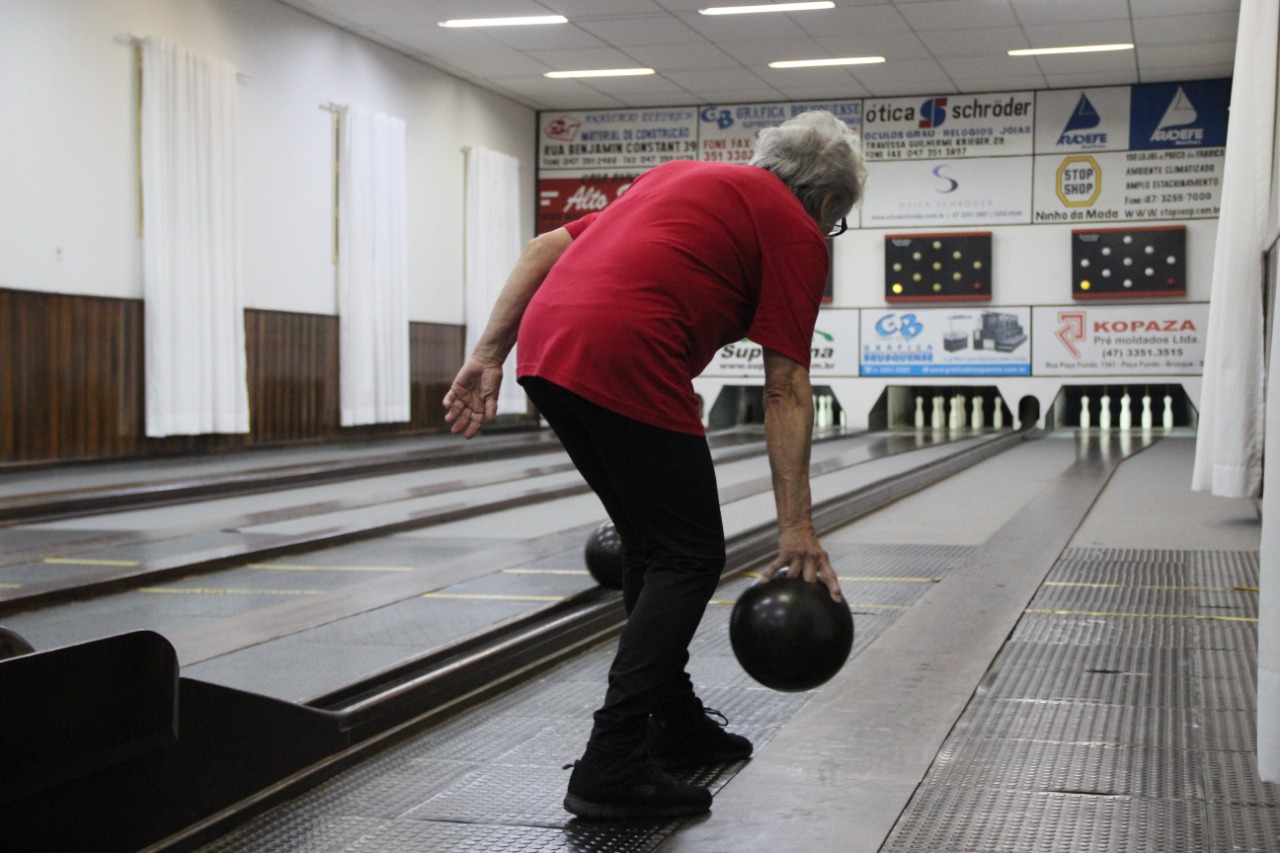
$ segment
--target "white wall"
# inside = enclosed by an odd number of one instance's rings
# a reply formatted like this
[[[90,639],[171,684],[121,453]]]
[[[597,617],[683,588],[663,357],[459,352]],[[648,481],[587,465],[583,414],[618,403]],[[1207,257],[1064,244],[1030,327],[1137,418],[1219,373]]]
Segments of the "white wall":
[[[463,146],[487,146],[521,159],[521,210],[523,232],[533,236],[535,112],[271,0],[0,0],[0,288],[135,298],[142,296],[137,192],[135,63],[132,48],[115,40],[125,34],[161,36],[190,49],[234,63],[246,75],[241,92],[243,270],[246,307],[327,314],[336,313],[333,261],[333,118],[321,103],[358,103],[407,120],[410,318],[419,321],[463,323]]]

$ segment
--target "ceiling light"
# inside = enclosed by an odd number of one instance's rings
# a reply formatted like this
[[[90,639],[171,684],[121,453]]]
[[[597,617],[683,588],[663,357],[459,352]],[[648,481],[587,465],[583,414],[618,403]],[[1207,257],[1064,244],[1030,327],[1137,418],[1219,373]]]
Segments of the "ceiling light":
[[[792,68],[849,65],[882,63],[886,61],[884,57],[878,56],[870,56],[866,57],[855,57],[797,60],[775,61],[767,64],[772,68]]]
[[[439,26],[453,28],[477,27],[512,26],[559,24],[568,23],[567,17],[556,15],[549,15],[547,16],[513,17],[469,19],[452,19],[439,22]]]
[[[1065,54],[1129,50],[1135,48],[1131,42],[1122,44],[1109,44],[1040,48],[1008,50],[1008,55],[1015,56],[1026,56],[1056,54]]]
[[[831,9],[835,7],[834,2],[795,2],[764,5],[712,7],[698,10],[701,15],[723,15],[802,11],[811,10]]]
[[[606,69],[584,70],[556,71],[546,72],[544,76],[551,78],[612,77],[617,76],[639,76],[655,74],[654,68],[621,68],[619,69]]]

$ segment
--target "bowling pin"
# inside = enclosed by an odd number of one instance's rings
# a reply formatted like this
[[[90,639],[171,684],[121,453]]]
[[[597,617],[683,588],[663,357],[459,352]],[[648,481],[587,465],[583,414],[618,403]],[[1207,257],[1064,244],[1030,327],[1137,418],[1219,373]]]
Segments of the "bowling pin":
[[[932,412],[931,425],[934,430],[945,428],[945,416],[943,406],[943,397],[940,395],[936,395],[932,399],[933,410]]]
[[[847,427],[847,419],[846,412],[842,407],[839,413],[838,418],[839,427],[843,430]]]
[[[1110,395],[1104,393],[1100,399],[1100,407],[1099,428],[1103,430],[1109,430],[1111,426]]]
[[[1079,420],[1079,428],[1082,430],[1087,430],[1091,428],[1091,415],[1089,407],[1089,399],[1088,395],[1082,395],[1081,402],[1081,406]]]
[[[1153,425],[1153,418],[1151,406],[1151,398],[1149,394],[1145,394],[1142,398],[1142,404],[1141,425],[1143,430],[1150,430]]]
[[[993,427],[998,430],[1003,429],[1004,423],[1004,417],[1003,402],[1001,397],[997,395],[994,399],[993,404]]]
[[[1173,428],[1174,424],[1171,395],[1164,395],[1163,400],[1164,405],[1163,412],[1162,425],[1165,430],[1169,430]]]
[[[924,428],[925,420],[923,408],[923,397],[918,395],[915,399],[915,403],[914,426],[918,429]]]
[[[972,402],[971,426],[976,430],[981,430],[984,425],[984,414],[981,396],[975,395]]]
[[[1120,400],[1121,406],[1119,417],[1119,428],[1124,431],[1131,429],[1132,422],[1131,403],[1130,396],[1127,391],[1122,396]]]

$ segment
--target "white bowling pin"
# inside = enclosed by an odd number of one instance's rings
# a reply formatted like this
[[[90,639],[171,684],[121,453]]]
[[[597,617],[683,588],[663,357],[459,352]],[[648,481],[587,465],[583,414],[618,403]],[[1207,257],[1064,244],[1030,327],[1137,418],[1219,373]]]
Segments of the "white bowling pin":
[[[1099,428],[1103,430],[1109,430],[1111,426],[1110,395],[1104,393],[1100,399],[1100,405]]]
[[[1163,399],[1164,406],[1163,411],[1162,425],[1164,429],[1169,430],[1173,428],[1174,424],[1174,419],[1172,407],[1172,399],[1171,395],[1165,395]]]
[[[1083,430],[1087,430],[1091,428],[1091,415],[1089,407],[1089,399],[1088,395],[1082,395],[1081,402],[1081,406],[1079,420],[1079,428]]]
[[[1004,423],[1004,411],[1002,398],[998,395],[994,398],[993,405],[993,427],[998,430],[1003,429]]]
[[[915,401],[914,426],[918,429],[923,428],[925,424],[925,418],[923,408],[923,396],[916,396]]]
[[[1153,424],[1153,417],[1151,405],[1151,398],[1149,394],[1145,394],[1142,398],[1142,402],[1141,425],[1143,430],[1148,430],[1152,428]]]
[[[1126,431],[1131,429],[1132,422],[1131,403],[1130,395],[1126,392],[1122,396],[1120,400],[1121,406],[1119,417],[1119,429]]]
[[[985,419],[981,396],[975,395],[972,401],[971,426],[976,430],[981,430],[984,426]]]
[[[943,405],[944,401],[942,395],[935,395],[932,400],[933,408],[931,422],[932,429],[942,429],[945,425],[945,415]]]

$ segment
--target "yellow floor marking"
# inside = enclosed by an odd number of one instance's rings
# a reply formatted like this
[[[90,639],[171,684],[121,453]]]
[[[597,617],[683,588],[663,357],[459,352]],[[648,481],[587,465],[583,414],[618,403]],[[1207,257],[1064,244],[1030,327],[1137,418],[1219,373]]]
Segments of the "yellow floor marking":
[[[560,601],[566,597],[562,595],[519,595],[497,594],[469,594],[447,593],[426,593],[421,597],[428,598],[470,600],[492,600],[515,601]]]
[[[1154,618],[1197,619],[1219,621],[1248,622],[1258,622],[1257,617],[1230,616],[1183,614],[1169,614],[1077,611],[1049,609],[1028,609],[1023,612],[1031,614],[1116,617]]]
[[[130,567],[140,565],[140,561],[130,560],[117,560],[86,558],[61,558],[52,557],[43,559],[43,563],[54,564],[82,565],[121,566]]]
[[[161,594],[215,594],[238,595],[274,595],[278,596],[299,595],[316,595],[322,592],[318,590],[288,590],[237,588],[183,588],[143,587],[137,590],[137,592]]]
[[[19,589],[23,586],[21,584],[9,583],[0,583],[0,589]]]
[[[330,565],[269,564],[248,564],[246,568],[268,570],[293,571],[330,571],[353,572],[411,572],[415,570],[411,567],[389,566],[352,566]]]
[[[561,575],[585,575],[590,573],[585,569],[535,569],[509,568],[501,570],[503,573],[516,574],[538,574]]]
[[[1141,585],[1080,582],[1054,582],[1046,581],[1044,586],[1063,587],[1078,587],[1102,589],[1132,589],[1170,591],[1228,591],[1257,592],[1258,588],[1246,587],[1219,587],[1185,586]]]

